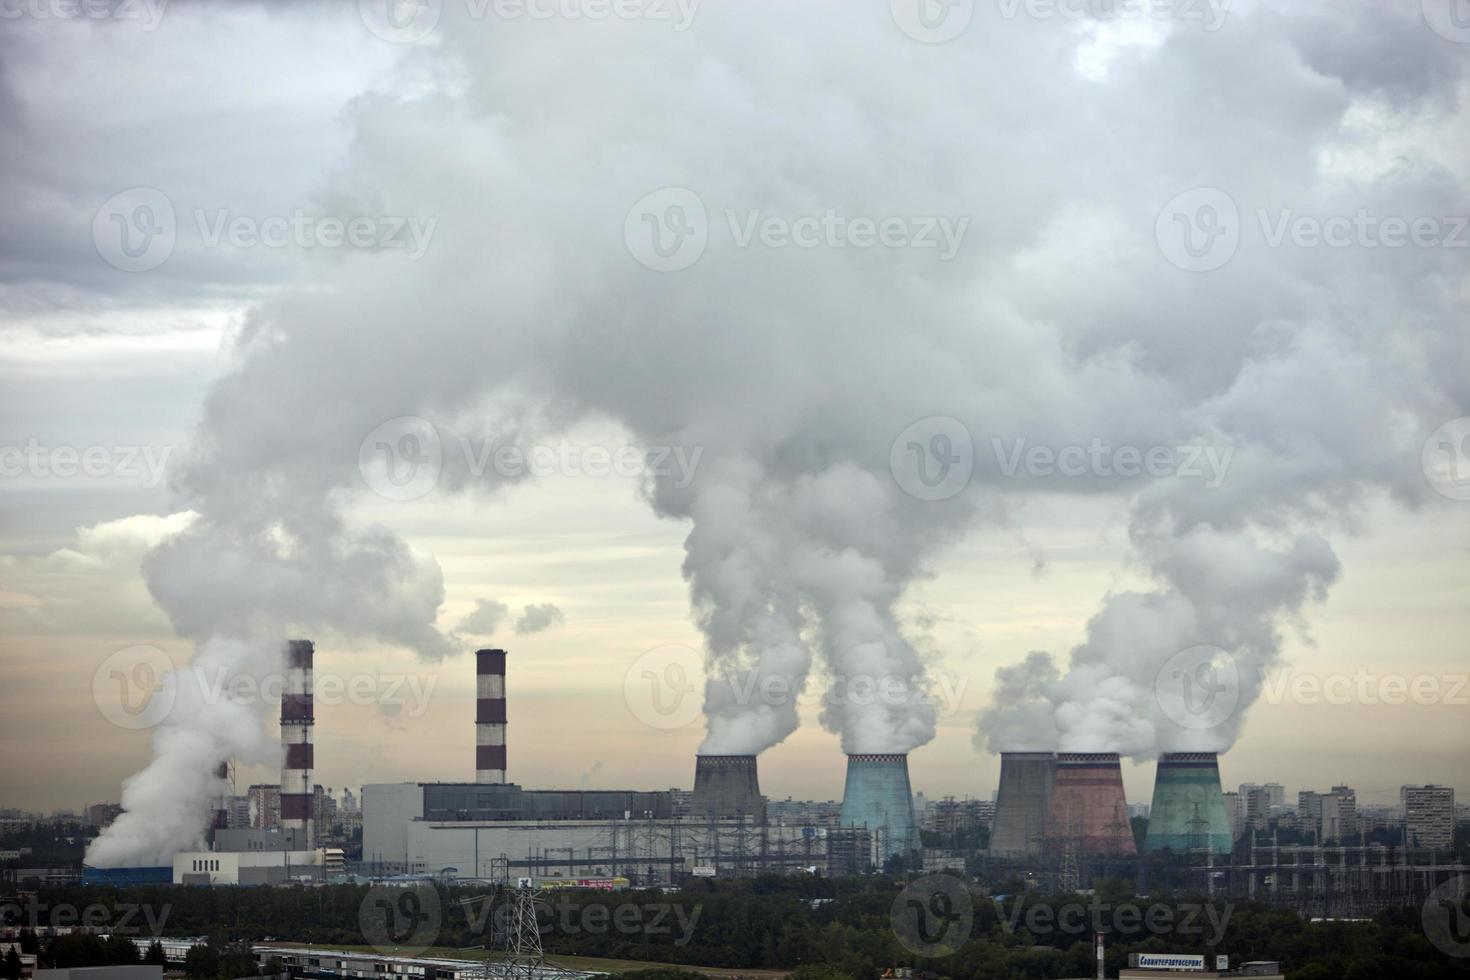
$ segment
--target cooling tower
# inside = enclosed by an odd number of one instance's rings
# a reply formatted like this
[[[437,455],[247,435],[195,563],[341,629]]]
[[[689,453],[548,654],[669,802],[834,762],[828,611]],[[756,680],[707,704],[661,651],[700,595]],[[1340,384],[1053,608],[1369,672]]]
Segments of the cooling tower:
[[[1232,834],[1224,803],[1216,753],[1173,753],[1162,755],[1158,762],[1153,797],[1144,849],[1151,853],[1167,850],[1179,854],[1206,848],[1217,855],[1232,851]]]
[[[502,784],[506,782],[507,755],[506,741],[507,708],[505,692],[506,651],[499,649],[485,649],[476,652],[477,690],[476,725],[476,783]]]
[[[919,841],[905,754],[853,754],[847,756],[848,764],[840,818],[841,826],[848,828],[866,828],[874,833],[879,856],[884,859],[918,849]]]
[[[1048,752],[1003,752],[995,812],[990,839],[990,854],[1001,857],[1041,856],[1044,849],[1056,764],[1055,754]]]
[[[1075,848],[1075,854],[1122,857],[1135,857],[1137,852],[1130,825],[1122,779],[1120,759],[1118,753],[1058,753],[1050,805],[1048,844],[1057,855]]]
[[[285,754],[280,785],[280,817],[283,830],[298,830],[305,841],[303,849],[315,849],[313,767],[314,716],[313,695],[313,642],[306,640],[291,640],[286,643],[283,651],[286,680],[281,702],[280,731]]]
[[[698,755],[696,761],[695,782],[690,811],[692,816],[700,818],[740,818],[758,825],[765,825],[765,806],[759,791],[756,755]]]

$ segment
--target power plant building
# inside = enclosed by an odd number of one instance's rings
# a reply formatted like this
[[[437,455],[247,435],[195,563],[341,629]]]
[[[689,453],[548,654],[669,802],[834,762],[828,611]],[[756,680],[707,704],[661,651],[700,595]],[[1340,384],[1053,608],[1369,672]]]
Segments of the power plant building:
[[[1001,757],[1001,770],[990,840],[990,854],[999,857],[1040,857],[1044,851],[1057,758],[1050,752],[1002,752]]]
[[[840,820],[842,827],[850,830],[865,829],[873,835],[874,863],[880,866],[889,858],[910,853],[919,848],[919,836],[907,766],[907,756],[903,754],[849,754]]]
[[[1085,856],[1135,857],[1137,852],[1128,816],[1119,755],[1115,753],[1073,753],[1058,753],[1050,807],[1048,834],[1049,849],[1055,854],[1070,853]]]

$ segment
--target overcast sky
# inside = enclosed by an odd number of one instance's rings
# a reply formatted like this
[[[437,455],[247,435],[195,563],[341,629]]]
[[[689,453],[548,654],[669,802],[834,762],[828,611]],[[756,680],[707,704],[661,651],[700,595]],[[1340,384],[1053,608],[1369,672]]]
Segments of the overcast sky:
[[[318,782],[473,779],[473,648],[509,649],[510,779],[534,787],[688,787],[697,749],[762,752],[761,786],[771,798],[838,798],[846,751],[910,751],[914,787],[931,795],[992,795],[1000,741],[1037,737],[1124,751],[1130,801],[1148,800],[1155,750],[1221,748],[1224,781],[1357,786],[1360,801],[1391,803],[1404,782],[1453,783],[1470,802],[1470,278],[1470,33],[1445,2],[1192,4],[1095,17],[1085,2],[595,3],[127,4],[93,19],[41,0],[0,23],[0,464],[1,805],[54,808],[118,799],[123,780],[150,763],[153,731],[117,707],[117,685],[163,656],[182,666],[198,646],[300,633],[317,639],[317,672],[367,693],[317,699]],[[1222,649],[1242,673],[1230,719],[1173,737],[1152,680],[1195,644]],[[757,664],[761,677],[811,675],[798,710],[750,712],[712,685],[709,711],[661,710],[702,685],[710,667]],[[919,670],[930,699],[883,712],[820,700],[832,676]],[[239,761],[238,785],[276,781],[274,761],[249,737],[208,732]],[[1060,677],[998,700],[996,674],[1047,650]],[[272,741],[268,709],[247,716]],[[406,465],[432,448],[432,474]]]

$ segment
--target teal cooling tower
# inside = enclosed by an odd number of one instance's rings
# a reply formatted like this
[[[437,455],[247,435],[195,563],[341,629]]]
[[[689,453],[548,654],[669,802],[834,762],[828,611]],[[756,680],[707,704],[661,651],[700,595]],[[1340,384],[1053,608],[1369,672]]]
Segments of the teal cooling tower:
[[[1217,754],[1213,753],[1166,753],[1159,758],[1144,850],[1149,853],[1168,851],[1179,854],[1206,849],[1219,855],[1232,851],[1233,841],[1222,793]]]
[[[903,754],[850,754],[848,764],[840,821],[844,828],[866,828],[873,832],[882,859],[919,849],[919,839],[907,766],[907,756]]]

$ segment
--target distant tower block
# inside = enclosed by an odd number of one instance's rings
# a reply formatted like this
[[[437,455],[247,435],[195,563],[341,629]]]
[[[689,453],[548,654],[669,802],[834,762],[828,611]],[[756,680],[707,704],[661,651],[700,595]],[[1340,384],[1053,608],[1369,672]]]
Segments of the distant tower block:
[[[866,828],[874,834],[879,858],[884,859],[919,849],[919,839],[905,754],[849,754],[840,821],[843,828]]]
[[[691,815],[698,818],[739,819],[758,825],[765,825],[765,805],[759,790],[757,770],[757,758],[753,755],[698,755],[696,759],[695,783],[690,808]]]
[[[1083,855],[1134,857],[1137,851],[1131,830],[1121,772],[1120,759],[1118,753],[1058,753],[1056,760],[1056,768],[1050,804],[1048,844],[1057,855],[1071,851]]]
[[[1144,850],[1150,854],[1167,850],[1177,854],[1206,849],[1215,854],[1228,854],[1232,849],[1232,833],[1224,802],[1216,753],[1168,753],[1159,758]]]
[[[1050,752],[1002,752],[1001,768],[994,819],[990,841],[990,854],[1000,857],[1033,857],[1043,855],[1056,768],[1056,756]]]
[[[280,731],[285,755],[280,784],[280,815],[282,829],[298,831],[302,849],[315,849],[313,770],[314,766],[313,643],[308,640],[291,640],[284,645],[283,655],[286,678],[281,704]]]
[[[506,652],[502,649],[483,649],[476,652],[477,691],[476,724],[476,782],[482,784],[502,784],[506,782],[507,760],[506,738],[507,708],[505,684]]]

